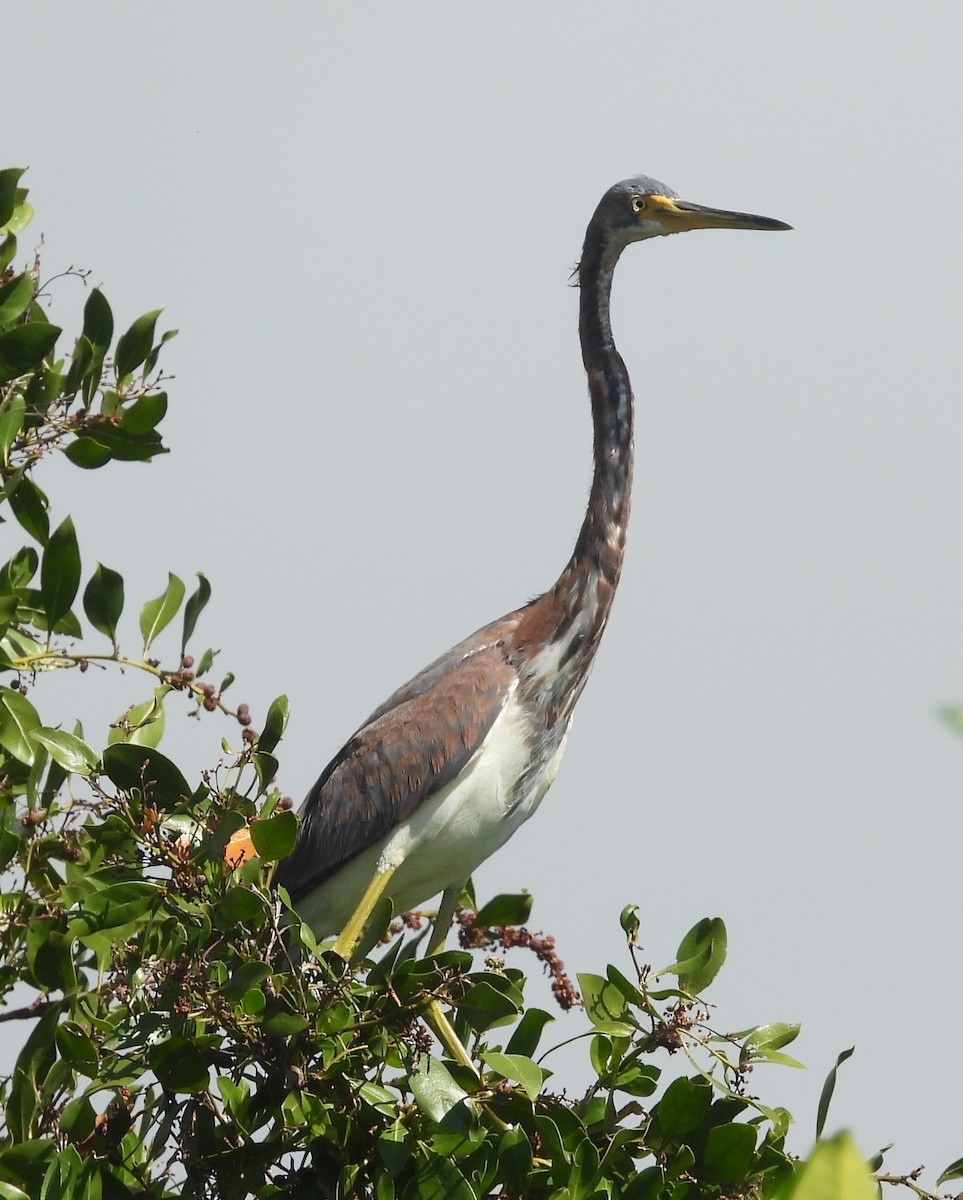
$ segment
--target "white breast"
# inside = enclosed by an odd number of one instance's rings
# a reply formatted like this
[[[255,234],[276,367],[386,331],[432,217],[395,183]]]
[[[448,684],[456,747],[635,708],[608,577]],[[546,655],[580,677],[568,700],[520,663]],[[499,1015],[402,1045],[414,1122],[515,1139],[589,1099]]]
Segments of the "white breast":
[[[320,938],[337,933],[344,927],[376,872],[395,870],[385,892],[392,898],[396,913],[412,909],[446,888],[466,881],[479,864],[500,848],[536,808],[554,778],[564,749],[565,737],[543,769],[530,772],[534,735],[531,720],[513,692],[482,744],[461,773],[385,837],[355,857],[298,905],[302,916]],[[521,793],[518,784],[527,771],[529,776]]]

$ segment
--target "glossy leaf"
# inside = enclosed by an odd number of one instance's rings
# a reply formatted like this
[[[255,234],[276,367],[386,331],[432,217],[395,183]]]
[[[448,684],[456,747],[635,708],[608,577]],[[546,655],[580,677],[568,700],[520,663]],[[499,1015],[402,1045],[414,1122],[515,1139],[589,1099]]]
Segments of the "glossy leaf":
[[[659,973],[672,973],[678,976],[680,988],[690,994],[698,994],[710,985],[725,961],[727,944],[725,927],[721,918],[704,918],[690,930],[680,944],[677,953],[677,961]]]
[[[94,373],[95,369],[94,364],[95,351],[88,338],[81,336],[76,339],[72,353],[70,366],[62,382],[63,394],[68,397],[73,397],[80,387],[85,378]]]
[[[34,577],[39,567],[39,556],[33,547],[25,546],[16,552],[0,569],[0,586],[6,591],[15,591],[26,587]]]
[[[88,422],[84,427],[83,438],[94,441],[117,461],[147,461],[159,454],[167,453],[160,436],[155,430],[137,434],[107,421],[96,420]]]
[[[0,407],[0,454],[5,462],[8,459],[10,448],[22,429],[25,417],[26,403],[22,395],[15,393],[7,398]]]
[[[516,1081],[530,1099],[534,1101],[539,1094],[546,1072],[530,1058],[522,1055],[488,1051],[483,1056],[486,1063],[491,1069],[506,1078]]]
[[[115,368],[118,380],[123,379],[144,363],[152,348],[155,325],[161,310],[155,310],[139,316],[118,340],[115,355]]]
[[[5,228],[18,204],[22,202],[23,189],[19,188],[19,181],[27,168],[5,168],[0,171],[0,229]]]
[[[530,1057],[534,1055],[538,1047],[542,1032],[547,1024],[553,1022],[555,1018],[543,1010],[536,1008],[527,1008],[518,1023],[506,1047],[506,1053],[524,1055]]]
[[[124,584],[122,576],[99,562],[84,591],[83,602],[84,612],[94,628],[109,639],[116,645],[116,628],[124,608]]]
[[[60,1054],[76,1070],[91,1078],[95,1077],[98,1063],[98,1051],[93,1041],[77,1023],[65,1022],[57,1027],[56,1040]]]
[[[20,525],[41,545],[46,545],[49,534],[48,502],[46,496],[27,474],[20,479],[16,488],[9,496],[10,508]]]
[[[83,938],[94,932],[121,928],[135,921],[156,909],[159,895],[156,885],[143,881],[131,881],[111,885],[91,892],[68,911],[68,931],[71,936]]]
[[[99,766],[99,757],[82,739],[65,731],[42,727],[32,731],[30,737],[36,742],[44,746],[54,761],[66,771],[84,775],[90,775],[96,772]]]
[[[532,1152],[531,1143],[528,1136],[522,1128],[517,1126],[504,1131],[499,1142],[497,1153],[499,1168],[499,1174],[509,1192],[519,1195],[524,1195],[530,1183],[530,1174],[532,1167]]]
[[[137,435],[147,434],[153,430],[166,414],[168,405],[167,395],[163,392],[152,392],[139,397],[130,407],[125,409],[121,418],[121,427],[129,433]]]
[[[81,569],[80,553],[72,520],[68,515],[50,536],[41,558],[41,597],[49,628],[53,627],[70,609],[79,588]]]
[[[835,1088],[838,1068],[854,1054],[855,1046],[840,1053],[833,1068],[829,1072],[823,1086],[818,1105],[816,1123],[816,1138],[821,1137],[825,1124],[829,1108]]]
[[[178,334],[178,329],[172,329],[164,332],[159,341],[152,349],[145,362],[144,369],[144,374],[149,375],[154,371],[159,354],[163,346]]]
[[[787,1055],[777,1053],[781,1048],[795,1040],[802,1027],[798,1024],[789,1024],[780,1022],[757,1027],[745,1037],[740,1055],[740,1062],[765,1061],[792,1066],[801,1066],[798,1062]]]
[[[154,748],[125,743],[117,743],[106,748],[103,754],[103,771],[118,788],[129,793],[135,789],[141,791],[146,799],[156,807],[166,810],[177,807],[191,797],[192,790],[176,765]]]
[[[181,647],[181,653],[183,654],[196,626],[196,622],[209,601],[211,594],[211,585],[202,572],[197,572],[198,586],[188,599],[185,606]]]
[[[269,818],[252,821],[250,828],[252,842],[260,858],[264,861],[271,862],[280,860],[292,852],[297,838],[297,819],[293,811],[288,810],[274,814]]]
[[[67,444],[63,451],[66,458],[75,466],[88,470],[100,468],[110,461],[112,456],[110,450],[91,437],[80,435],[73,441]]]
[[[34,286],[33,280],[27,271],[14,276],[0,286],[0,330],[4,330],[10,327],[25,311],[33,298]]]
[[[35,321],[21,325],[0,334],[0,383],[5,383],[36,370],[42,363],[44,358],[53,348],[61,331],[59,327],[40,321]]]
[[[587,1016],[598,1030],[618,1036],[630,1036],[635,1026],[623,1019],[627,1011],[627,1003],[619,989],[603,977],[590,973],[578,973],[578,980]]]
[[[281,739],[287,724],[289,715],[289,705],[287,696],[283,695],[276,698],[270,705],[262,732],[258,738],[257,744],[258,750],[270,753]]]
[[[0,690],[0,743],[16,760],[29,766],[33,766],[37,753],[37,745],[29,735],[41,725],[39,716],[31,703],[17,691],[3,686]]]
[[[514,894],[499,894],[486,903],[476,915],[476,924],[486,928],[502,926],[520,926],[525,924],[530,916],[533,899],[528,892]]]
[[[963,1156],[944,1169],[937,1180],[937,1188],[941,1187],[944,1183],[958,1179],[963,1179]]]
[[[83,326],[83,334],[89,341],[97,355],[102,359],[108,348],[113,337],[114,323],[110,305],[100,289],[95,287],[88,297],[84,307]]]
[[[17,250],[17,238],[12,234],[8,232],[0,243],[0,271],[5,271],[16,256]],[[1,228],[0,235],[4,232]]]
[[[467,1104],[470,1095],[455,1081],[442,1061],[427,1054],[420,1056],[417,1067],[409,1076],[409,1086],[415,1098],[426,1114],[435,1122],[442,1122],[460,1108],[467,1118],[468,1113]]]
[[[172,689],[169,685],[162,685],[155,689],[153,697],[149,700],[130,707],[117,721],[112,724],[108,738],[108,745],[122,743],[153,748],[162,740],[165,727],[165,713],[162,701]]]
[[[168,573],[168,586],[162,594],[144,605],[140,615],[140,629],[144,640],[143,651],[146,655],[154,639],[170,622],[176,614],[183,600],[185,592],[184,584],[176,575]]]

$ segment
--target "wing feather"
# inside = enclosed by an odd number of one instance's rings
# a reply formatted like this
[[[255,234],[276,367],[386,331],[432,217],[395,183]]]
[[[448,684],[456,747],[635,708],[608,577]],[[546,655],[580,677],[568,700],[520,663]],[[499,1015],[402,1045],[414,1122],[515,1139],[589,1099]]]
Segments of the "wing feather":
[[[502,639],[509,626],[501,622],[482,630],[448,652],[397,691],[369,717],[325,768],[303,802],[298,842],[292,854],[280,863],[275,879],[297,901],[332,876],[346,861],[376,842],[411,814],[429,797],[459,775],[485,739],[518,680],[515,670],[506,659]]]

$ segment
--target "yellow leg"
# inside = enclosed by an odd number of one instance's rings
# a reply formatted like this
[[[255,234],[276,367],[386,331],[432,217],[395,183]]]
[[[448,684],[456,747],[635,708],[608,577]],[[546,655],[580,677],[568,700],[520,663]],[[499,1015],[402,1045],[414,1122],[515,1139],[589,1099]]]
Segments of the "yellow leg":
[[[376,873],[367,887],[356,909],[336,940],[333,947],[335,953],[346,960],[350,959],[361,938],[365,926],[394,873],[394,868],[390,868],[385,871]]]
[[[441,902],[433,924],[432,934],[426,950],[426,957],[431,957],[442,950],[454,915],[455,910],[463,885],[459,884],[445,890],[442,896]]]
[[[424,1019],[449,1055],[456,1061],[477,1074],[477,1070],[437,1000],[432,1000],[424,1014]]]

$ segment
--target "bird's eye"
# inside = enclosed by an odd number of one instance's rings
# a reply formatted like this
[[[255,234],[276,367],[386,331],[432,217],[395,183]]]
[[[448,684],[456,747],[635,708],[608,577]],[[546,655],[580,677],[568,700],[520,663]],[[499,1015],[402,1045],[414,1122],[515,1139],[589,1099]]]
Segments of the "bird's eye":
[[[634,212],[639,213],[643,211],[646,207],[646,200],[644,196],[636,196],[632,197],[631,206]]]

